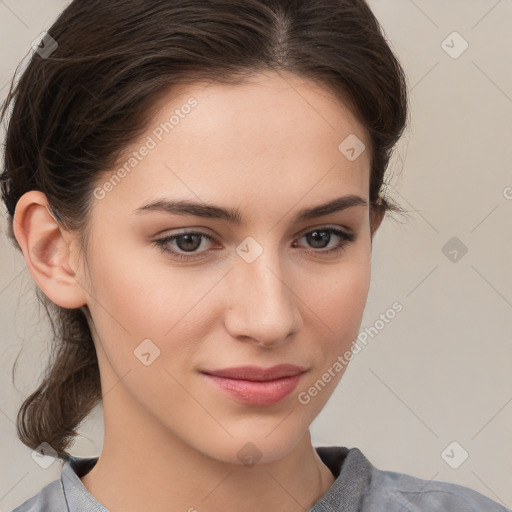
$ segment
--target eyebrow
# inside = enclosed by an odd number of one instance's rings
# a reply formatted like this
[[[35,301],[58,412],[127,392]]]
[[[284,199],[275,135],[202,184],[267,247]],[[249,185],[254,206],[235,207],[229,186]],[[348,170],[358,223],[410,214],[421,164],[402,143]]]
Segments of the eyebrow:
[[[133,210],[138,214],[158,211],[171,214],[182,215],[188,215],[212,219],[217,219],[238,225],[243,223],[243,217],[239,209],[235,208],[229,209],[223,208],[215,205],[196,202],[189,200],[174,200],[158,199]],[[299,211],[289,223],[297,223],[340,211],[356,206],[367,206],[367,201],[362,197],[355,195],[348,195],[336,198],[325,203]]]

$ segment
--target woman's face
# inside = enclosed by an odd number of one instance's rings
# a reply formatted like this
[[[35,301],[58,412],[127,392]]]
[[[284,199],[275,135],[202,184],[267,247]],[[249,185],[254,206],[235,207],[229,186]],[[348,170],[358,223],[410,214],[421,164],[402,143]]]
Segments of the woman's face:
[[[370,282],[371,240],[368,203],[370,156],[364,129],[349,110],[327,92],[294,75],[260,74],[244,85],[198,84],[167,95],[145,134],[127,152],[123,161],[99,181],[95,193],[86,271],[79,274],[94,325],[93,331],[101,370],[106,436],[143,435],[148,443],[163,436],[216,459],[239,464],[251,457],[265,463],[284,457],[300,441],[332,393],[345,368],[345,354],[358,334]],[[243,366],[266,368],[283,364],[297,365],[305,371],[297,378],[258,384],[207,377],[204,372]],[[330,208],[311,217],[303,213],[350,195],[345,208]],[[183,206],[146,207],[157,201],[161,205],[181,201]],[[237,222],[225,213],[237,210]],[[236,388],[232,393],[222,388],[222,384]],[[155,241],[177,236],[158,245]]]

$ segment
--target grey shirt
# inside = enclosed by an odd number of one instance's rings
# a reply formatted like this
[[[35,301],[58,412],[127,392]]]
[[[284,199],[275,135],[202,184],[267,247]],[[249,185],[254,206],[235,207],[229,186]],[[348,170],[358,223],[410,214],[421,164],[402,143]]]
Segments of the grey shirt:
[[[421,479],[407,474],[381,470],[372,465],[359,449],[342,447],[317,447],[316,449],[321,459],[329,468],[336,479],[329,489],[307,512],[421,512],[425,511],[448,512],[512,512],[508,508],[469,488],[456,484],[441,481]],[[98,459],[69,456],[64,461],[60,478],[49,483],[34,496],[16,508],[11,512],[110,512],[92,496],[81,482],[80,477],[90,471]]]

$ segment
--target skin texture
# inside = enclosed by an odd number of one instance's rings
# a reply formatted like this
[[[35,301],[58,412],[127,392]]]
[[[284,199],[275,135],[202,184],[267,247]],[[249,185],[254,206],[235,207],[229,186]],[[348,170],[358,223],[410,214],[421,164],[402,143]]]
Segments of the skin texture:
[[[369,147],[365,129],[341,102],[320,87],[293,74],[260,73],[243,85],[198,84],[172,91],[159,103],[147,131],[127,151],[121,166],[173,112],[193,97],[198,104],[159,142],[142,160],[101,199],[93,200],[90,246],[80,255],[74,234],[61,229],[49,212],[45,195],[34,190],[23,195],[15,210],[15,232],[33,279],[51,300],[62,307],[86,307],[100,364],[105,428],[104,448],[95,467],[81,480],[94,497],[112,511],[193,511],[304,511],[322,496],[335,479],[311,445],[309,426],[332,394],[345,368],[306,404],[297,400],[350,348],[358,334],[369,288],[372,238],[368,204],[290,225],[296,212],[351,193],[368,200],[370,156],[368,149],[352,162],[338,150],[339,143],[353,133]],[[284,362],[307,368],[295,391],[275,406],[256,406],[239,403],[208,381],[199,371],[246,365],[268,367]],[[245,222],[237,226],[218,220],[156,212],[136,213],[135,209],[157,198],[194,200],[239,209]],[[187,248],[200,255],[187,263],[161,251],[152,241],[187,230],[204,232],[215,238],[186,243],[183,239],[166,244],[184,255]],[[324,226],[353,231],[357,238],[338,253],[322,256],[322,251],[336,246],[340,238],[333,234],[317,241],[307,234]],[[159,348],[160,355],[146,366],[133,353],[146,338]],[[263,252],[249,264],[236,250],[250,236]],[[243,464],[239,456],[250,452],[259,458],[255,465]],[[104,175],[98,183],[101,187],[117,168]]]

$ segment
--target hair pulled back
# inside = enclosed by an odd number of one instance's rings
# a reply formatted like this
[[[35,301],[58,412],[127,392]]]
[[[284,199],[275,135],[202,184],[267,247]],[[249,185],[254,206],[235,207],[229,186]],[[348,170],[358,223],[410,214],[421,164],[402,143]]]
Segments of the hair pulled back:
[[[348,105],[366,129],[371,142],[370,211],[402,210],[380,194],[392,151],[405,127],[408,113],[406,80],[403,70],[386,41],[382,29],[365,0],[73,0],[47,31],[58,45],[48,57],[34,51],[19,80],[14,77],[0,114],[0,120],[5,120],[10,109],[0,183],[2,198],[8,212],[9,239],[20,250],[12,228],[14,210],[22,194],[35,189],[46,194],[51,212],[64,228],[78,232],[83,249],[87,246],[87,229],[95,187],[103,173],[114,167],[122,151],[145,130],[158,100],[174,86],[204,80],[220,83],[241,83],[249,76],[264,70],[287,71],[321,84]],[[17,433],[22,442],[34,450],[45,441],[62,456],[77,433],[75,429],[102,398],[98,363],[90,329],[83,309],[65,309],[54,304],[37,288],[37,297],[46,309],[54,333],[50,361],[38,388],[23,402],[17,417]]]

